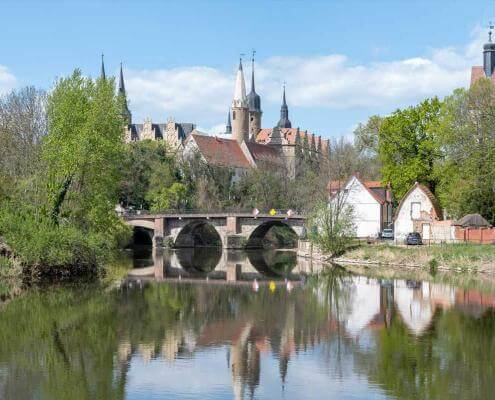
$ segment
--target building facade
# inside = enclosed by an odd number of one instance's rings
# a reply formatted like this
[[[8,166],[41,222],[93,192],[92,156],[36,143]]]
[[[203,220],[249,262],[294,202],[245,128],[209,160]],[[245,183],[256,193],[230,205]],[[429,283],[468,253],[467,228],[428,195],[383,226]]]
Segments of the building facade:
[[[240,60],[236,76],[233,96],[227,117],[224,140],[231,140],[237,143],[238,149],[232,150],[236,145],[222,146],[232,152],[241,152],[245,154],[252,168],[261,165],[279,169],[284,167],[286,175],[295,180],[300,172],[306,167],[316,168],[329,157],[330,147],[329,141],[299,128],[293,128],[289,116],[289,110],[286,99],[285,85],[283,89],[279,122],[272,128],[262,128],[261,96],[256,92],[254,62],[253,57],[252,64],[250,93],[246,95],[246,87],[242,60]],[[193,134],[203,136],[199,139],[203,144],[207,139],[209,148],[218,147],[217,138],[203,139],[208,136],[197,131],[196,124],[177,122],[170,116],[165,123],[156,123],[147,117],[143,123],[133,123],[132,114],[129,108],[122,67],[121,64],[120,69],[118,92],[122,102],[122,117],[125,123],[125,142],[130,142],[144,140],[163,140],[172,147],[183,151],[187,138]],[[217,164],[225,164],[225,160],[219,156],[219,162],[214,162],[210,155],[204,159]],[[104,65],[102,60],[102,76],[104,76]],[[202,146],[196,146],[198,151],[202,152]],[[230,157],[234,160],[236,155],[229,153]],[[192,143],[197,143],[193,137]]]

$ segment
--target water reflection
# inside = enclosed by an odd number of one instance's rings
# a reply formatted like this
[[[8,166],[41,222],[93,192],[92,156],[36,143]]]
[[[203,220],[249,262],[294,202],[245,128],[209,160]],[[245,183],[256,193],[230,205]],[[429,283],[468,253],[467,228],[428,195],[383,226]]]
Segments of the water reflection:
[[[208,247],[186,248],[171,250],[153,249],[149,247],[144,249],[139,248],[134,251],[134,269],[129,272],[129,279],[154,279],[158,280],[171,279],[204,279],[231,282],[268,281],[299,281],[312,272],[321,267],[314,264],[308,260],[298,262],[296,251],[280,250],[251,250],[243,251],[223,250],[219,247]]]
[[[118,289],[106,290],[97,286],[58,287],[48,290],[34,289],[9,303],[0,315],[0,398],[11,399],[147,399],[151,398],[194,399],[290,398],[425,399],[490,399],[495,388],[495,311],[495,293],[432,282],[383,279],[353,274],[338,268],[312,275],[289,291],[285,285],[261,285],[257,292],[253,292],[250,285],[215,284],[228,279],[220,261],[211,273],[195,267],[195,255],[187,257],[194,269],[211,276],[210,280],[167,278],[180,271],[186,275],[187,269],[170,261],[179,254],[171,253],[157,259],[164,260],[163,277],[129,278]],[[237,277],[241,283],[261,274],[255,269],[248,271],[249,255],[233,252],[226,260],[233,265],[241,265]],[[289,273],[296,278],[306,273],[307,265],[297,264]],[[283,283],[287,272],[282,267],[279,281]],[[223,278],[212,279],[219,272]]]

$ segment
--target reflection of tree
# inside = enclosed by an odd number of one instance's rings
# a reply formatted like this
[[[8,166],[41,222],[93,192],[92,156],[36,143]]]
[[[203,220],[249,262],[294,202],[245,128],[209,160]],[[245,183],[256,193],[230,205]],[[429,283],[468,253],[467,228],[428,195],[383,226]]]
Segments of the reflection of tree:
[[[350,335],[345,325],[356,288],[352,283],[355,277],[340,269],[333,269],[310,279],[305,287],[298,287],[289,293],[280,285],[273,293],[264,285],[254,294],[249,286],[157,283],[105,291],[99,286],[87,286],[77,289],[61,288],[44,291],[32,290],[12,301],[0,315],[0,378],[0,398],[91,398],[121,399],[125,397],[128,370],[133,358],[138,357],[144,361],[160,358],[173,362],[178,358],[193,357],[198,350],[209,347],[223,347],[229,349],[230,357],[229,366],[235,394],[253,395],[260,382],[261,355],[269,352],[278,360],[281,383],[291,379],[291,361],[296,353],[318,347],[322,363],[344,378],[349,364],[346,360],[353,360],[353,368],[397,398],[489,398],[494,388],[495,367],[492,361],[495,355],[495,313],[489,310],[478,320],[453,308],[445,311],[437,310],[429,329],[418,338],[413,337],[394,309],[393,292],[387,282],[379,281],[379,313],[364,330],[365,341]]]

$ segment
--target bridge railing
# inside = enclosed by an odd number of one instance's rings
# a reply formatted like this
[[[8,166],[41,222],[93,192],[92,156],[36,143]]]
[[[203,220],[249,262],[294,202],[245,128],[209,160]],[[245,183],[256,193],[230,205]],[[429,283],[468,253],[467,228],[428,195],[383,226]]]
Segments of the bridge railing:
[[[248,208],[226,207],[227,208],[205,210],[205,209],[171,210],[160,210],[155,212],[151,212],[148,210],[141,210],[125,209],[121,214],[122,216],[129,217],[137,216],[141,215],[144,216],[148,215],[165,214],[179,214],[183,215],[194,214],[227,214],[231,213],[246,214],[253,214],[254,212],[253,208]],[[275,213],[274,216],[287,215],[289,210],[274,209]],[[270,213],[271,209],[258,209],[259,214],[265,215]],[[291,210],[293,215],[306,215],[306,212],[302,211]]]

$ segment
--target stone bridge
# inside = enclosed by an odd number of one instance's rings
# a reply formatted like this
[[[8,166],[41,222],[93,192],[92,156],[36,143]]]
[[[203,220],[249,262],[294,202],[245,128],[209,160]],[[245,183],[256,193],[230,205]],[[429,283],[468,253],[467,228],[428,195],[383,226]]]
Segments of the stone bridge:
[[[285,226],[292,230],[299,239],[304,231],[305,216],[299,215],[291,215],[277,214],[273,216],[266,214],[259,214],[255,216],[249,213],[221,213],[201,214],[153,214],[127,215],[123,217],[128,224],[148,232],[154,247],[193,247],[199,245],[208,245],[208,243],[201,243],[200,232],[210,232],[210,236],[216,236],[217,244],[227,249],[239,249],[247,247],[261,247],[262,240],[270,228],[274,226]]]

